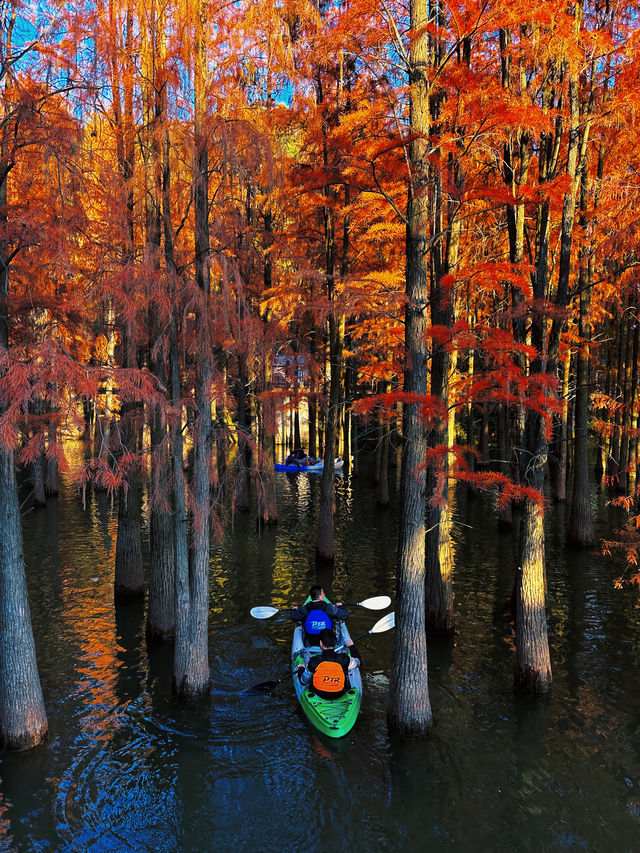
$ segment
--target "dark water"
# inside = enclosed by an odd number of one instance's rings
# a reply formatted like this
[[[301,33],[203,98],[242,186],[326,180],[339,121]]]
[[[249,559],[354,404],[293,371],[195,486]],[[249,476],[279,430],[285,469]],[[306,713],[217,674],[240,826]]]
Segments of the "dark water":
[[[86,509],[69,483],[49,508],[24,517],[26,557],[40,668],[51,730],[47,744],[24,755],[0,755],[0,850],[39,851],[364,851],[387,850],[539,851],[640,850],[640,613],[637,587],[615,591],[612,582],[620,567],[597,554],[567,555],[563,547],[564,509],[549,512],[547,551],[554,692],[546,701],[519,700],[512,691],[512,626],[507,608],[514,564],[515,535],[498,536],[488,500],[469,502],[461,492],[455,501],[457,635],[453,641],[430,644],[430,688],[435,724],[433,736],[421,742],[397,742],[386,733],[385,712],[392,634],[373,636],[363,643],[365,697],[361,715],[352,733],[339,743],[322,739],[305,723],[286,680],[269,696],[241,696],[245,686],[285,673],[290,647],[289,623],[252,620],[247,611],[255,604],[286,606],[301,600],[317,576],[313,560],[319,479],[278,475],[280,522],[276,529],[259,531],[252,517],[237,519],[225,542],[214,549],[211,588],[211,695],[202,708],[186,709],[170,700],[170,651],[145,647],[143,610],[135,605],[115,610],[111,599],[116,520],[107,497],[89,497]],[[378,511],[366,473],[356,481],[339,480],[336,570],[319,578],[335,596],[347,601],[394,591],[396,510]],[[607,534],[619,518],[594,494],[599,536]],[[352,634],[365,632],[380,614],[361,611],[351,617]]]

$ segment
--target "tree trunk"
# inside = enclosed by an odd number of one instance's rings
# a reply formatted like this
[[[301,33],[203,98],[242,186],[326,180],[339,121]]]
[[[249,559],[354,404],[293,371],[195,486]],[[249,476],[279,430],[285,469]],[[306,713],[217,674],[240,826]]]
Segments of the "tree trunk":
[[[400,489],[399,552],[395,602],[396,626],[389,687],[387,717],[390,730],[406,736],[417,736],[429,733],[432,727],[432,714],[429,696],[425,618],[425,524],[427,432],[417,402],[406,402],[403,407],[403,448]],[[429,58],[427,27],[429,15],[427,0],[410,0],[410,27],[416,35],[410,45],[410,122],[415,135],[408,148],[411,171],[407,207],[405,346],[404,392],[424,397],[427,392],[427,341],[428,269],[429,207],[424,188],[428,182],[429,88],[426,74]]]
[[[0,450],[0,747],[11,750],[24,750],[40,744],[46,737],[48,725],[36,660],[35,646],[31,623],[25,574],[18,495],[12,450]]]
[[[308,416],[309,420],[308,435],[309,439],[308,448],[308,452],[311,457],[315,459],[318,455],[317,448],[317,406],[315,394],[312,383],[308,397]]]
[[[577,351],[576,368],[576,392],[574,408],[574,457],[571,508],[567,535],[569,544],[579,547],[588,547],[594,542],[594,533],[589,488],[588,429],[589,405],[589,370],[591,333],[590,316],[591,282],[587,281],[588,275],[588,265],[583,264],[587,269],[581,270],[580,283],[579,332],[581,340]]]
[[[25,573],[19,500],[12,446],[0,446],[0,747],[12,750],[27,749],[42,743],[46,736],[48,725],[38,670],[29,606]],[[8,162],[3,140],[0,146],[0,293],[0,348],[6,353],[9,349],[9,270],[8,249],[4,236],[7,232],[7,189]],[[0,402],[0,415],[6,411],[7,402],[4,398]]]
[[[209,322],[210,277],[209,272],[208,181],[208,154],[206,128],[207,58],[206,33],[206,6],[204,0],[198,0],[195,15],[195,69],[194,73],[195,101],[194,139],[195,145],[194,184],[195,280],[202,297],[202,307],[196,311],[196,324],[202,345],[196,357],[194,445],[194,458],[192,492],[193,513],[188,568],[188,576],[176,557],[176,624],[174,670],[174,689],[179,699],[192,702],[204,696],[209,690],[208,629],[209,592],[210,466],[212,448],[210,335]]]
[[[31,464],[33,504],[35,508],[41,508],[46,505],[45,482],[44,478],[45,466],[45,460],[44,453],[40,452]]]
[[[623,385],[623,400],[621,416],[621,430],[619,476],[617,487],[619,492],[626,493],[628,489],[629,477],[629,459],[630,437],[634,414],[634,407],[635,401],[631,397],[636,395],[633,386],[633,381],[637,381],[638,338],[637,339],[638,322],[635,318],[637,312],[631,294],[627,312],[628,317],[626,328],[626,347],[624,360]]]
[[[389,423],[385,420],[382,425],[381,452],[380,472],[377,490],[377,505],[381,507],[389,507],[389,462],[390,440],[390,434]]]
[[[520,527],[519,566],[516,576],[515,594],[516,608],[516,654],[514,678],[515,685],[539,693],[545,692],[551,685],[551,672],[545,608],[545,539],[542,508],[531,498],[525,498]],[[529,409],[526,416],[523,452],[521,456],[521,482],[542,494],[548,453],[544,419],[536,410]],[[548,207],[543,201],[538,219],[537,267],[534,279],[534,298],[541,299],[547,288],[548,229]],[[544,317],[534,317],[531,324],[531,342],[539,355],[531,362],[529,374],[533,377],[544,366]]]
[[[566,493],[568,450],[569,378],[569,364],[571,356],[570,349],[568,349],[561,364],[562,373],[561,406],[560,416],[557,423],[558,431],[558,441],[556,447],[556,468],[555,491],[554,497],[556,502],[563,504],[566,500]]]
[[[238,511],[245,512],[249,510],[249,473],[251,462],[250,440],[251,436],[251,416],[249,404],[247,397],[248,374],[245,357],[241,355],[238,360],[238,377],[235,384],[236,393],[237,427],[237,450],[235,480],[234,505]]]
[[[45,492],[47,496],[54,496],[58,495],[58,460],[55,452],[57,443],[57,431],[56,424],[52,422],[48,428],[48,451],[46,459]]]
[[[151,640],[164,640],[173,635],[175,622],[175,545],[171,507],[171,476],[167,426],[162,412],[157,408],[150,411],[150,433],[151,445],[150,468],[150,563],[146,635]],[[166,91],[165,78],[166,54],[164,13],[152,7],[150,14],[149,32],[143,32],[143,77],[147,84],[145,91],[145,109],[147,130],[143,146],[146,182],[145,205],[146,240],[145,251],[147,268],[157,275],[161,268],[163,181],[169,177],[164,173],[163,152],[158,130],[166,121]],[[151,337],[149,365],[162,388],[168,386],[168,374],[165,354],[158,344],[164,333],[167,318],[161,316],[157,301],[152,297],[149,310],[149,326]],[[159,278],[155,275],[150,287],[152,293]]]
[[[334,460],[338,429],[338,412],[339,408],[342,376],[342,360],[344,325],[344,317],[336,317],[329,315],[330,356],[331,360],[330,375],[330,391],[326,422],[323,477],[321,483],[316,550],[316,560],[322,562],[334,562],[334,513],[335,471]]]
[[[545,601],[545,541],[543,525],[543,511],[538,504],[530,500],[525,500],[521,525],[520,564],[516,578],[516,655],[514,679],[516,687],[525,689],[535,693],[543,693],[550,689],[552,678],[547,632]],[[546,460],[543,455],[539,455],[533,464],[543,472],[536,474],[534,478],[540,488],[544,479],[543,466]],[[538,414],[531,412],[528,419],[540,421]],[[538,429],[544,429],[539,422]]]
[[[510,473],[510,467],[511,451],[509,439],[509,412],[507,404],[499,403],[497,409],[497,431],[498,459],[499,469],[502,474],[508,477]],[[498,530],[504,532],[511,530],[513,526],[513,518],[511,501],[501,501],[498,512]]]
[[[613,419],[614,423],[613,430],[610,440],[610,447],[607,459],[606,473],[610,480],[610,484],[618,483],[621,437],[620,433],[621,425],[621,409],[617,408]],[[617,324],[618,344],[618,352],[616,376],[613,394],[615,394],[616,400],[620,402],[620,392],[623,383],[624,369],[625,336],[624,332],[625,322],[624,316],[619,319]]]

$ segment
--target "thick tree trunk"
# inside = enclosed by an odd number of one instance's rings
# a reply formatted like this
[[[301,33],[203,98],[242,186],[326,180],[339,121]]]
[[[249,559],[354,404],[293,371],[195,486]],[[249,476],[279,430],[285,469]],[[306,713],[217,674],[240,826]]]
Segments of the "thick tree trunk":
[[[163,640],[173,635],[175,620],[175,557],[173,519],[167,498],[171,490],[171,483],[166,428],[155,416],[151,437],[153,448],[151,467],[152,489],[155,493],[155,505],[151,508],[150,525],[150,559],[148,605],[146,632],[148,637]]]
[[[26,585],[19,506],[13,454],[12,450],[0,450],[0,747],[12,750],[28,749],[41,743],[46,737],[48,725],[38,672]]]
[[[144,579],[140,527],[140,505],[139,490],[136,482],[137,478],[137,472],[130,472],[127,476],[129,488],[121,487],[119,491],[118,508],[118,522],[116,546],[114,584],[114,594],[116,599],[139,598],[144,596]]]
[[[171,510],[171,474],[167,426],[163,413],[157,408],[150,412],[151,455],[150,460],[151,493],[150,498],[150,563],[146,635],[151,640],[164,640],[173,635],[175,622],[175,556],[173,522]],[[146,181],[145,204],[146,239],[145,254],[148,268],[157,274],[161,267],[163,187],[165,167],[159,129],[166,121],[166,88],[164,84],[166,57],[164,14],[153,7],[150,13],[150,27],[148,32],[143,32],[143,77],[147,84],[145,91],[145,104],[147,132],[143,149]],[[163,338],[167,317],[160,315],[158,304],[152,298],[149,313],[149,325],[151,336],[149,364],[161,387],[168,387],[167,359],[163,350],[158,344]],[[150,288],[157,286],[153,280]]]
[[[545,541],[543,523],[543,512],[539,504],[526,499],[521,524],[520,566],[516,576],[516,654],[514,680],[516,687],[536,693],[543,693],[550,689],[552,678],[547,633],[545,598]],[[538,456],[533,464],[541,467],[545,461],[544,456]],[[543,475],[535,477],[540,487]],[[538,414],[530,414],[531,418],[539,419]]]
[[[207,27],[207,8],[203,0],[198,0],[195,16],[195,39],[194,52],[195,120],[194,124],[195,158],[194,180],[195,280],[202,297],[202,306],[196,312],[196,323],[201,341],[201,348],[196,357],[194,447],[192,495],[193,512],[188,570],[179,565],[176,552],[176,625],[174,667],[174,690],[179,699],[192,702],[204,696],[209,690],[208,629],[210,542],[210,467],[212,446],[211,395],[212,371],[210,357],[209,300],[210,294],[208,205],[208,155],[206,129],[207,67],[206,31]]]
[[[516,613],[516,654],[514,680],[516,686],[537,693],[545,692],[551,685],[551,671],[545,607],[545,539],[542,508],[532,498],[525,498],[523,507],[520,530],[519,561],[515,589]],[[521,482],[539,492],[542,499],[548,450],[544,419],[537,411],[527,410],[523,451],[521,455]],[[541,298],[546,291],[548,246],[548,233],[547,210],[543,209],[538,221],[538,251],[534,290],[535,298]],[[544,318],[533,319],[531,326],[532,344],[540,355],[530,364],[530,377],[540,371],[544,363]]]
[[[20,509],[13,451],[13,447],[0,446],[0,748],[15,750],[27,749],[42,743],[46,736],[48,725],[38,670],[25,575]],[[0,350],[5,357],[9,350],[9,249],[6,242],[8,189],[7,182],[11,167],[6,148],[6,138],[3,134],[0,144]],[[4,34],[4,48],[10,44],[14,18]],[[8,401],[3,398],[0,402],[0,415],[5,414]],[[5,90],[8,86],[8,75],[4,74],[2,82]]]
[[[440,505],[430,506],[427,513],[427,520],[430,530],[427,534],[426,557],[426,595],[425,599],[426,629],[429,634],[451,634],[455,629],[453,602],[453,556],[450,532],[450,510],[448,498]]]
[[[417,736],[429,733],[432,727],[432,714],[429,696],[425,620],[425,524],[427,428],[421,417],[419,404],[407,402],[403,407],[403,448],[400,490],[399,552],[395,602],[396,626],[389,687],[387,716],[390,730],[406,736]],[[409,159],[412,171],[407,204],[407,257],[405,327],[405,351],[404,392],[421,396],[427,394],[427,340],[428,271],[429,207],[424,188],[428,180],[429,90],[426,72],[429,60],[429,48],[426,28],[429,18],[428,3],[424,0],[410,0],[410,26],[416,36],[411,45],[410,83],[411,87],[410,118],[415,137],[410,144]]]
[[[114,578],[114,594],[117,600],[144,597],[144,575],[141,540],[141,514],[140,473],[137,462],[128,464],[123,474],[123,482],[118,491],[118,518]],[[141,412],[138,405],[122,405],[121,417],[117,433],[119,440],[118,454],[120,458],[127,454],[138,454],[140,447],[141,427],[137,420]],[[133,367],[135,362],[133,343],[125,331],[123,335],[124,363],[127,368]]]

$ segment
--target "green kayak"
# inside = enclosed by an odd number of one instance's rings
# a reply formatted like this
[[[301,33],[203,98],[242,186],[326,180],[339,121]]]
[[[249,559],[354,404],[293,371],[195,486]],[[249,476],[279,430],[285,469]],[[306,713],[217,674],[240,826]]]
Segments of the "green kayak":
[[[327,736],[333,738],[344,737],[354,726],[361,706],[362,696],[362,683],[359,666],[349,670],[349,689],[338,698],[329,699],[318,696],[307,687],[301,684],[297,675],[293,676],[294,685],[299,702],[305,714],[314,727]],[[292,670],[305,662],[302,655],[303,642],[301,626],[297,626],[294,632],[292,647]],[[350,634],[343,622],[339,644],[343,644]],[[321,652],[320,647],[309,647],[308,650],[312,656]]]

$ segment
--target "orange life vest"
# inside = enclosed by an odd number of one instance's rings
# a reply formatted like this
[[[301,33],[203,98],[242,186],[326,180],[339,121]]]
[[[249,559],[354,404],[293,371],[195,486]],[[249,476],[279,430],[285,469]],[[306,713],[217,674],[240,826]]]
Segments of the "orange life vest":
[[[338,661],[323,660],[317,666],[313,674],[312,684],[315,689],[324,693],[338,693],[344,690],[345,684],[345,674],[342,666]]]

